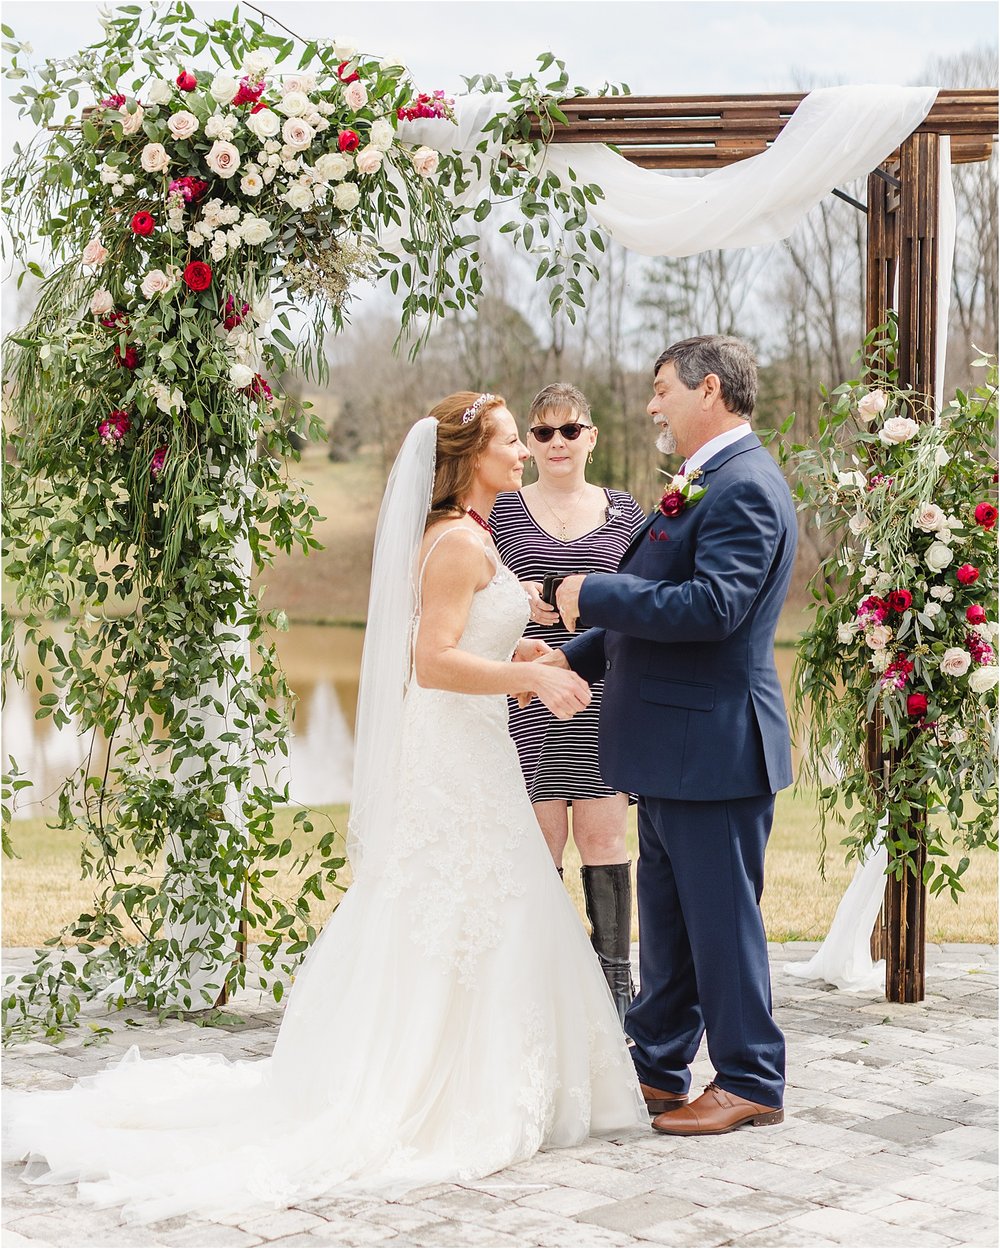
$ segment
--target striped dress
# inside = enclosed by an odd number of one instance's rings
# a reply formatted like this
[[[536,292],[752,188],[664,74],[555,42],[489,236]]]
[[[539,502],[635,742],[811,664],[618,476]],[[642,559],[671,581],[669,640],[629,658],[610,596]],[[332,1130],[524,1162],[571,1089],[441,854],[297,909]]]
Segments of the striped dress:
[[[522,581],[542,581],[545,575],[616,571],[632,538],[646,517],[630,493],[605,489],[608,502],[606,524],[572,541],[562,541],[541,528],[526,506],[520,492],[501,493],[489,520],[502,561]],[[522,710],[509,698],[509,728],[517,748],[530,801],[589,799],[609,796],[617,792],[605,784],[600,774],[598,758],[598,721],[603,683],[591,686],[592,700],[588,707],[568,721],[557,720],[537,698]],[[572,637],[560,622],[550,627],[529,622],[525,630],[525,637],[539,637],[557,649]]]

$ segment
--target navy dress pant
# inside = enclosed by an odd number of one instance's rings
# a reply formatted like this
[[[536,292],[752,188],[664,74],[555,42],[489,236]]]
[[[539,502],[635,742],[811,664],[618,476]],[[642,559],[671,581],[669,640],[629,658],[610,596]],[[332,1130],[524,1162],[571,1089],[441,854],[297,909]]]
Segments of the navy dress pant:
[[[632,1053],[640,1081],[661,1090],[687,1094],[690,1083],[689,1067],[705,1034],[718,1085],[732,1094],[773,1108],[783,1105],[785,1041],[773,1019],[767,945],[759,904],[763,886],[765,848],[773,820],[774,796],[769,794],[734,800],[698,802],[641,797],[638,810],[639,858],[637,873],[640,926],[640,991],[626,1014],[625,1030],[634,1043]]]

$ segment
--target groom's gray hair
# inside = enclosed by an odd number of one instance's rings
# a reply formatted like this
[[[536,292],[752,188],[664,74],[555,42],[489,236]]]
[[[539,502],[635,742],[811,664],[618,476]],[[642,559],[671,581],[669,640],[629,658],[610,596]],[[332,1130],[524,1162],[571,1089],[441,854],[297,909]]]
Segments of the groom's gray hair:
[[[672,363],[679,379],[688,389],[695,389],[709,373],[719,377],[723,402],[730,413],[749,419],[755,406],[758,385],[756,360],[750,346],[743,340],[735,336],[703,335],[680,341],[670,346],[659,356],[654,367],[654,379],[664,364]]]

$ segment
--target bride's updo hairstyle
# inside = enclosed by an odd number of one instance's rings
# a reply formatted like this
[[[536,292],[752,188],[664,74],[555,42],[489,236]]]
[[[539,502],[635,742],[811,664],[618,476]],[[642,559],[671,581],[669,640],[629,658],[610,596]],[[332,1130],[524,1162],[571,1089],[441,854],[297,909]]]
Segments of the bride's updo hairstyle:
[[[431,505],[426,528],[445,519],[454,519],[466,514],[460,501],[470,493],[474,481],[478,460],[493,436],[495,429],[490,413],[506,405],[503,396],[463,390],[447,396],[427,414],[437,420],[436,463]]]

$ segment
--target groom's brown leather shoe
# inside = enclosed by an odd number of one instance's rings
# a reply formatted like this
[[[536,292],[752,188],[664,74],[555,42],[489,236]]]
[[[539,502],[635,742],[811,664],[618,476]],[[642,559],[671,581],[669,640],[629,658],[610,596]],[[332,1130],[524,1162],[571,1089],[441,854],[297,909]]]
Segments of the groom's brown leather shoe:
[[[722,1134],[745,1125],[760,1126],[783,1123],[783,1109],[764,1106],[736,1096],[710,1083],[702,1094],[687,1106],[658,1116],[650,1124],[655,1131],[666,1134],[684,1136]]]
[[[689,1097],[685,1094],[679,1094],[656,1089],[644,1084],[640,1083],[640,1087],[650,1115],[660,1115],[664,1113],[671,1113],[678,1109],[687,1105]]]

